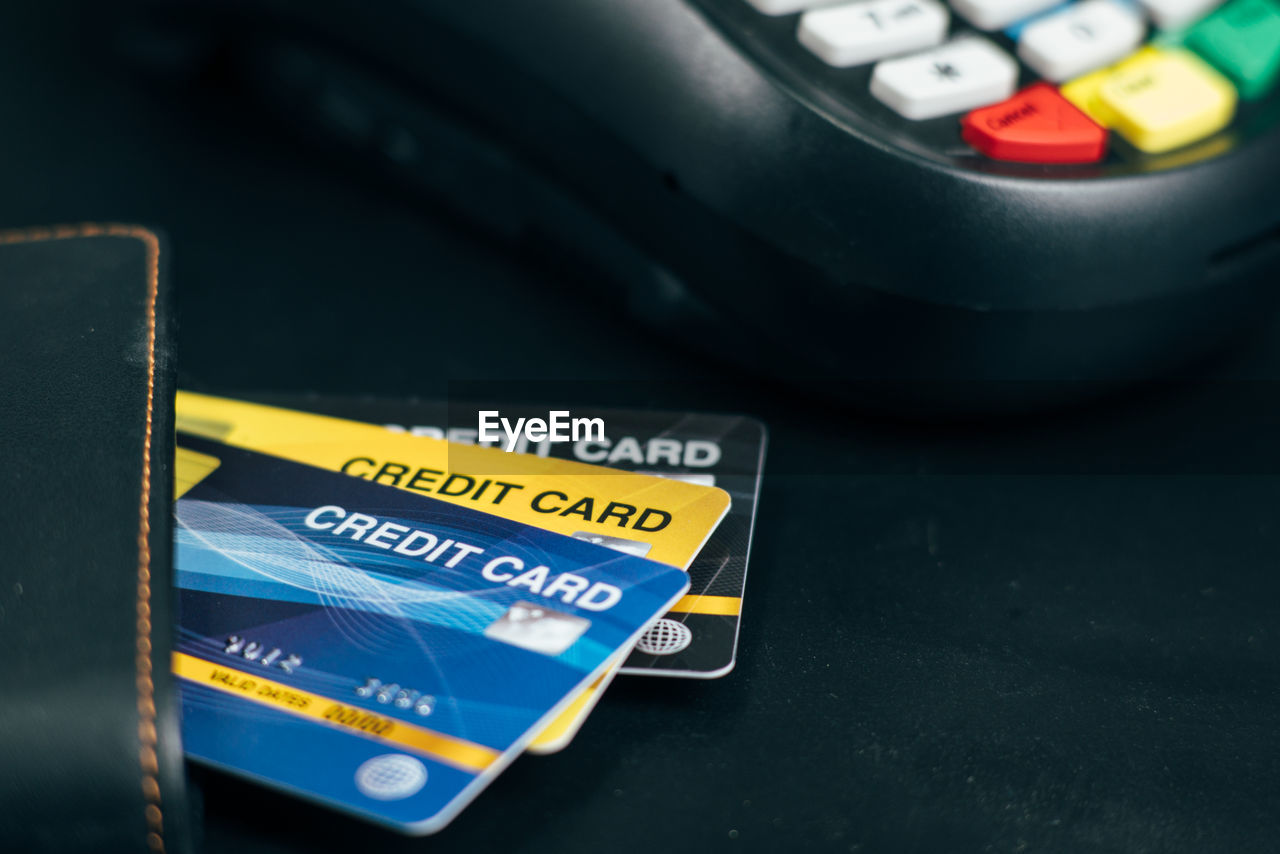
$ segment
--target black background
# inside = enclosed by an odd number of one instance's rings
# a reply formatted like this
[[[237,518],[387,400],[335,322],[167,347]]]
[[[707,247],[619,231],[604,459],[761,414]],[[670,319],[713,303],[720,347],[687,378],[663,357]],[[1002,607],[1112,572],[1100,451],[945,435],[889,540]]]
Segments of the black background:
[[[378,185],[264,120],[246,97],[208,85],[185,91],[144,86],[85,47],[75,16],[53,3],[10,6],[0,20],[0,226],[100,220],[143,221],[167,234],[178,315],[178,365],[183,385],[204,390],[434,396],[448,380],[607,380],[612,403],[743,411],[772,428],[737,671],[714,683],[620,678],[574,743],[560,755],[522,758],[442,834],[408,840],[231,778],[203,773],[208,851],[822,850],[860,852],[1273,851],[1280,845],[1280,776],[1277,627],[1280,610],[1280,456],[1274,450],[1280,418],[1280,328],[1190,372],[1193,381],[1141,387],[1088,407],[990,424],[912,424],[858,416],[834,403],[751,378],[600,308],[603,283],[548,273],[435,209]]]

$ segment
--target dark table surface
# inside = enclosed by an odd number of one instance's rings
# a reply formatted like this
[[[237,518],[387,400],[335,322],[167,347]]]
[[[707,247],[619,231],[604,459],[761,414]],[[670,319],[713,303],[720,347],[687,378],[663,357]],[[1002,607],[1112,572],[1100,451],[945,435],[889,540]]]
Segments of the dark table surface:
[[[1,226],[97,220],[142,221],[168,234],[178,315],[178,365],[183,385],[212,390],[404,396],[437,394],[446,380],[610,380],[624,404],[744,411],[767,422],[772,434],[736,671],[715,682],[620,678],[574,743],[560,755],[522,758],[439,836],[408,840],[223,775],[204,773],[206,847],[213,852],[563,850],[601,851],[804,850],[911,852],[1276,851],[1280,846],[1280,454],[1276,453],[1280,326],[1187,373],[1194,381],[1142,387],[1087,407],[990,424],[910,424],[872,418],[752,377],[592,306],[593,282],[567,279],[527,262],[446,213],[392,192],[272,125],[232,90],[146,87],[82,46],[71,16],[54,3],[9,8],[0,19]]]

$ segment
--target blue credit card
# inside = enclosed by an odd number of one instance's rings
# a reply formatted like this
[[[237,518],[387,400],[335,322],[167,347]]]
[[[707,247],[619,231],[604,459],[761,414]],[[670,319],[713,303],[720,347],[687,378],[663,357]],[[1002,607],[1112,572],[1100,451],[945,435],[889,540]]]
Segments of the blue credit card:
[[[584,687],[688,589],[688,575],[673,567],[438,500],[207,440],[179,436],[176,570],[180,632],[173,668],[181,679],[184,747],[190,757],[411,833],[431,833],[445,825]]]

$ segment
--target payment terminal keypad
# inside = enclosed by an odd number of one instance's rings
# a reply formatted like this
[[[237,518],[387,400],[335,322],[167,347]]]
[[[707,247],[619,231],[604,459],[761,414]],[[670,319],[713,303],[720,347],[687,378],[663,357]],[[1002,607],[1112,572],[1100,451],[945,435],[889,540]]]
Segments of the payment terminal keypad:
[[[909,135],[913,122],[926,129],[929,142],[952,153],[963,145],[973,157],[1002,162],[1036,164],[1099,164],[1121,161],[1155,169],[1229,151],[1237,128],[1276,118],[1280,106],[1280,0],[948,0],[758,0],[738,0],[777,20],[794,21],[791,36],[847,100]],[[952,130],[940,134],[937,122],[950,118]]]

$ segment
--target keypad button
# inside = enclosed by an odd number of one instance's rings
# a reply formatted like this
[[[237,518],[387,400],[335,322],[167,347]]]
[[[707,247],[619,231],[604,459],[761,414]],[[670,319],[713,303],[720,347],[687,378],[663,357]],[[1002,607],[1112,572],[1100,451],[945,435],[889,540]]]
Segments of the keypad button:
[[[801,17],[798,32],[799,41],[830,65],[840,67],[854,66],[934,46],[945,40],[950,15],[945,7],[933,0],[866,0],[807,12]]]
[[[1203,138],[1224,127],[1233,117],[1237,98],[1235,89],[1221,74],[1186,49],[1147,49],[1117,66],[1101,83],[1091,104],[1091,114],[1103,125],[1112,128],[1140,150],[1155,153],[1171,150]]]
[[[1179,29],[1201,18],[1223,2],[1223,0],[1141,0],[1142,6],[1157,27],[1166,31]]]
[[[769,16],[781,16],[842,2],[839,0],[746,0],[758,11]]]
[[[1130,54],[1140,43],[1145,33],[1145,24],[1135,10],[1114,0],[1084,0],[1067,9],[1029,24],[1022,32],[1017,49],[1019,57],[1044,77],[1055,82],[1064,81],[1114,62]]]
[[[1186,45],[1208,60],[1232,80],[1243,98],[1250,100],[1260,98],[1271,90],[1280,74],[1280,5],[1270,0],[1234,0],[1192,28],[1185,39]]]
[[[1029,16],[1035,15],[1058,4],[1062,0],[952,0],[951,4],[958,13],[979,29],[984,30],[1002,29]]]
[[[873,72],[870,87],[873,96],[906,118],[920,120],[961,112],[1003,100],[1013,94],[1018,74],[1018,66],[1012,58],[989,41],[978,37],[965,37],[925,52],[906,57],[878,62]]]
[[[1011,40],[1016,43],[1027,26],[1071,7],[1072,2],[1061,2],[1029,18],[1025,18],[1017,21],[1003,29],[1004,34]]]
[[[975,110],[962,119],[962,136],[972,146],[993,159],[1032,163],[1088,163],[1100,161],[1106,154],[1108,133],[1067,100],[1051,85],[1038,82],[1001,103]]]
[[[1125,65],[1148,55],[1155,55],[1156,49],[1147,45],[1119,64],[1089,72],[1060,86],[1060,93],[1070,102],[1096,121],[1104,124],[1098,102],[1098,93],[1103,83],[1116,71]]]

